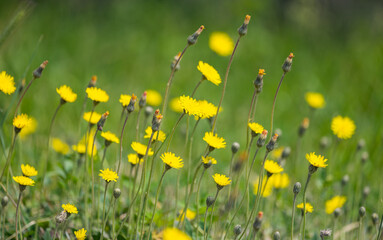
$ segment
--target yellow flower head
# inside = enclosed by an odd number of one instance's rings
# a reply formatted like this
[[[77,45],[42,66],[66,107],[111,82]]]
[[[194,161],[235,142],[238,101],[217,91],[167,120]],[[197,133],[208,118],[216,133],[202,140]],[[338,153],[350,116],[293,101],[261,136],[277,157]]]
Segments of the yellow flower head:
[[[70,214],[78,214],[78,212],[77,208],[73,205],[69,203],[67,204],[62,204],[62,208],[65,209],[63,210]]]
[[[197,68],[203,75],[207,80],[218,86],[221,82],[221,78],[219,74],[213,67],[208,64],[201,61],[199,61]]]
[[[163,131],[159,130],[160,131],[156,131],[153,136],[152,142],[157,140],[158,137],[158,141],[162,142],[166,139],[166,135]],[[144,138],[148,138],[148,140],[151,136],[152,132],[152,128],[150,126],[145,130],[146,136],[145,134]]]
[[[29,115],[23,114],[19,114],[21,115],[17,115],[13,120],[13,125],[15,128],[20,130],[24,128],[24,127],[28,127],[31,121],[30,117],[27,116]]]
[[[342,208],[344,204],[346,201],[346,197],[344,196],[338,196],[340,195],[336,196],[331,199],[326,201],[325,205],[326,209],[326,213],[328,214],[332,214],[337,208]]]
[[[269,180],[268,181],[266,177],[264,177],[262,183],[261,192],[261,196],[264,198],[266,198],[270,196],[272,192],[273,186],[273,178],[269,178]],[[257,193],[259,184],[259,180],[257,180],[253,185],[253,191],[256,196]]]
[[[223,56],[227,56],[231,55],[232,52],[234,47],[234,43],[233,41],[227,33],[223,32],[212,32],[209,38],[209,45],[210,49],[217,53],[218,55]]]
[[[127,107],[129,105],[131,98],[131,96],[129,95],[121,94],[120,97],[119,101],[122,105],[123,107]]]
[[[128,154],[128,162],[132,163],[130,164],[136,165],[138,163],[142,163],[143,161],[142,157],[141,159],[136,155],[138,154]]]
[[[226,147],[226,143],[224,138],[220,137],[219,138],[217,134],[214,135],[212,132],[206,132],[204,137],[203,140],[212,148],[217,149],[224,148]]]
[[[34,186],[35,182],[35,181],[28,177],[24,176],[13,176],[13,180],[20,185],[25,186]]]
[[[180,103],[179,98],[173,98],[170,102],[169,104],[171,109],[175,112],[180,113],[184,112],[183,111],[183,109]]]
[[[306,206],[305,208],[306,214],[307,212],[312,213],[314,209],[312,205],[311,204],[306,202]],[[302,209],[303,212],[304,207],[304,203],[301,203],[296,206],[298,209]]]
[[[305,95],[305,99],[308,104],[311,108],[317,109],[322,108],[325,106],[325,101],[323,95],[319,93],[313,92],[307,92]]]
[[[84,240],[86,238],[86,234],[87,230],[86,231],[83,227],[82,229],[77,230],[79,231],[74,231],[74,233],[76,237],[77,240]]]
[[[154,90],[146,90],[147,96],[146,100],[147,104],[155,107],[160,105],[162,101],[162,97],[160,93]]]
[[[259,70],[258,74],[264,76],[262,75],[266,75],[266,73],[264,69],[259,69]]]
[[[93,87],[89,87],[91,88],[87,88],[86,91],[88,98],[94,101],[95,102],[107,102],[109,99],[109,95],[103,90],[99,88]]]
[[[315,167],[319,168],[324,168],[329,165],[327,163],[326,165],[327,159],[324,159],[324,156],[314,154],[316,153],[314,152],[313,152],[309,154],[306,154],[306,158],[310,163],[312,165]]]
[[[185,219],[185,215],[186,215],[186,219],[189,219],[187,220],[192,221],[196,216],[196,212],[193,211],[188,209],[186,210],[186,214],[182,214],[183,213],[183,210],[180,210],[179,212],[178,221],[183,221]],[[182,219],[181,220],[181,215],[182,215]]]
[[[282,152],[283,154],[284,147],[279,147],[275,149],[271,152],[271,154],[273,159],[278,159],[282,157]]]
[[[66,155],[69,151],[70,149],[68,145],[64,142],[57,138],[53,138],[52,141],[52,148],[57,152],[61,154]]]
[[[187,235],[187,234],[176,228],[166,228],[163,232],[163,240],[192,240],[192,238]]]
[[[80,154],[85,154],[86,148],[85,144],[78,143],[77,145],[72,145],[72,149],[76,152]]]
[[[167,166],[172,168],[179,169],[183,167],[184,165],[181,158],[174,155],[176,154],[170,152],[166,152],[162,154],[160,158]]]
[[[147,150],[147,146],[142,144],[138,142],[132,142],[131,146],[134,151],[139,155],[142,156],[139,158],[143,158],[141,157],[145,156],[146,150]],[[154,152],[153,152],[151,148],[149,148],[148,152],[148,156],[152,156]]]
[[[210,163],[215,165],[216,163],[217,165],[217,160],[214,158],[210,156],[204,157],[203,155],[202,157],[202,161],[204,164],[208,164]]]
[[[266,160],[264,166],[265,170],[270,174],[274,174],[279,173],[283,171],[283,169],[278,163],[271,160]]]
[[[22,164],[21,165],[21,169],[24,176],[28,177],[32,177],[37,175],[38,173],[34,167],[27,164],[26,165]]]
[[[102,132],[101,135],[105,140],[109,142],[113,142],[118,144],[120,142],[118,137],[116,135],[109,131],[105,132]]]
[[[216,115],[217,111],[217,107],[213,104],[205,100],[200,100],[198,101],[197,102],[198,106],[194,115],[198,118],[204,119],[209,118],[210,118]]]
[[[225,175],[216,173],[212,176],[214,180],[217,185],[217,186],[222,187],[223,187],[230,184],[231,182],[230,178],[229,178],[226,176]]]
[[[197,112],[199,106],[198,102],[194,99],[188,96],[183,96],[185,95],[179,97],[179,103],[184,112],[189,115],[195,115]]]
[[[97,113],[98,112],[93,112],[93,115],[92,112],[85,112],[83,116],[83,119],[92,124],[97,124],[98,122],[101,118],[101,114]]]
[[[354,121],[347,117],[337,116],[332,119],[331,128],[331,129],[336,136],[341,139],[347,139],[351,138],[355,131],[356,127]]]
[[[11,94],[16,90],[14,79],[15,78],[9,75],[4,71],[3,70],[0,74],[0,91],[1,91],[6,94],[10,95]]]
[[[29,124],[22,128],[22,129],[19,134],[21,139],[24,139],[29,135],[35,132],[37,128],[37,120],[35,118],[31,117],[30,118]]]
[[[70,102],[70,103],[74,102],[77,98],[77,94],[73,92],[71,88],[69,86],[63,85],[59,88],[56,88],[57,93],[60,95],[61,99],[62,99],[66,102]]]
[[[251,124],[249,121],[248,126],[252,131],[254,133],[257,135],[262,133],[264,129],[262,125],[259,124],[254,122],[252,123]]]
[[[271,178],[272,178],[273,187],[277,189],[280,189],[287,188],[290,182],[290,180],[288,174],[284,173],[283,174],[279,173],[277,174],[273,174]]]
[[[115,172],[111,170],[110,171],[108,167],[107,169],[103,170],[100,170],[100,172],[99,176],[101,176],[105,181],[109,183],[111,181],[117,182],[117,180],[119,177],[116,172]]]

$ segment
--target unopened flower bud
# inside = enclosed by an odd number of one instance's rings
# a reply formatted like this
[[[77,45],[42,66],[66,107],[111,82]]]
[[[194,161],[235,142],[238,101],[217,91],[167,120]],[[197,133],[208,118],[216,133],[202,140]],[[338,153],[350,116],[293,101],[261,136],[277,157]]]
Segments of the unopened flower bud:
[[[327,229],[323,230],[320,230],[320,236],[323,240],[323,237],[327,237],[331,236],[331,229]]]
[[[130,101],[127,107],[127,109],[128,113],[129,113],[133,112],[135,108],[135,104],[137,100],[137,96],[134,94],[132,94]]]
[[[248,25],[251,17],[250,15],[246,15],[245,18],[244,23],[239,27],[238,32],[241,37],[247,34]]]
[[[259,72],[255,80],[254,81],[254,85],[256,89],[256,92],[259,93],[262,91],[263,85],[263,76],[266,74],[264,69],[259,69]]]
[[[159,131],[160,126],[163,116],[162,114],[159,114],[159,111],[157,115],[156,113],[153,119],[152,126],[152,131]]]
[[[279,231],[275,231],[277,232],[274,232],[273,236],[273,240],[280,240],[281,238]]]
[[[181,55],[181,52],[180,52],[175,56],[174,57],[174,58],[171,64],[171,70],[173,70],[175,66],[175,65],[178,61],[177,67],[176,65],[175,71],[178,71],[180,68],[180,63],[179,59]]]
[[[121,194],[121,190],[119,188],[115,188],[113,192],[113,194],[114,198],[118,199],[119,198]]]
[[[259,212],[253,224],[253,228],[256,234],[260,229],[262,224],[263,216],[263,212]]]
[[[357,151],[362,150],[360,149],[364,148],[366,143],[364,139],[360,139],[358,142],[357,147]]]
[[[296,182],[294,185],[293,189],[293,193],[296,195],[300,192],[301,188],[301,183],[300,182]]]
[[[231,150],[233,154],[237,153],[240,148],[240,144],[237,142],[233,142],[232,147],[231,145]]]
[[[95,75],[93,76],[92,76],[90,81],[88,85],[88,88],[93,87],[95,87],[97,82],[97,76]]]
[[[146,106],[145,109],[145,116],[148,117],[152,115],[153,113],[153,108],[150,106]]]
[[[268,132],[267,130],[263,130],[260,136],[257,141],[257,147],[260,148],[263,146],[264,146],[267,136]]]
[[[289,72],[291,70],[292,62],[294,55],[295,54],[291,53],[289,55],[284,62],[282,66],[282,68],[284,72],[285,73]]]
[[[33,74],[34,78],[40,78],[43,71],[48,63],[48,62],[46,59],[38,68],[33,71]]]
[[[199,29],[187,38],[188,45],[191,46],[189,45],[193,45],[197,42],[198,38],[202,32],[205,28],[202,24]]]
[[[212,204],[213,204],[215,200],[214,197],[210,196],[208,196],[206,200],[206,203],[208,209]]]
[[[233,230],[234,234],[237,236],[241,234],[242,232],[241,224],[240,226],[239,224],[235,226]]]
[[[334,211],[334,217],[337,218],[339,217],[341,213],[341,209],[340,208],[336,208]]]
[[[278,137],[278,134],[274,134],[274,135],[270,140],[268,144],[266,146],[267,151],[270,152],[274,150]]]
[[[342,186],[346,186],[349,181],[349,177],[346,173],[346,175],[344,175],[341,182]]]
[[[302,137],[308,128],[309,126],[309,120],[308,118],[304,118],[298,130],[298,136],[301,137]]]
[[[291,148],[289,147],[285,147],[282,152],[282,156],[281,154],[282,159],[285,159],[289,157],[291,153]]]
[[[361,160],[363,164],[366,163],[369,157],[369,156],[368,152],[363,152],[361,158]]]
[[[145,107],[146,103],[147,96],[147,92],[145,90],[141,97],[139,101],[139,107],[140,109],[144,107]]]
[[[320,147],[322,150],[327,148],[329,145],[329,141],[328,137],[324,136],[320,139]]]
[[[379,222],[379,217],[377,213],[373,213],[371,217],[372,217],[372,219],[373,225],[377,225]]]
[[[279,128],[275,129],[274,135],[275,134],[277,134],[279,138],[282,136],[282,130]]]
[[[107,118],[109,115],[109,111],[106,111],[101,117],[97,124],[97,129],[100,131],[104,130],[103,129],[103,127]]]
[[[364,208],[363,206],[359,208],[359,214],[360,218],[363,218],[365,216],[366,212],[365,206]]]
[[[5,208],[7,205],[9,201],[8,197],[6,196],[4,196],[1,201],[1,204],[2,208]]]

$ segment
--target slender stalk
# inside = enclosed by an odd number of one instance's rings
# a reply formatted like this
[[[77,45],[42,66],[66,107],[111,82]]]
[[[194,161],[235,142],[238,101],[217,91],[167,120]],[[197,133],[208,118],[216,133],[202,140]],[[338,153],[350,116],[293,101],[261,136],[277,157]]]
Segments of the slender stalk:
[[[305,234],[306,212],[306,193],[307,187],[311,178],[312,173],[308,173],[308,175],[305,186],[303,194],[303,223],[302,235],[302,239],[305,239]]]
[[[47,144],[48,148],[47,149],[49,148],[50,143],[50,139],[51,135],[54,122],[58,112],[61,107],[65,102],[62,101],[64,100],[60,100],[60,102],[56,109],[52,118],[49,126],[48,139]]]
[[[3,169],[2,173],[0,177],[0,182],[1,182],[5,173],[6,171],[7,173],[10,164],[14,148],[17,135],[19,134],[15,132],[12,140],[11,146],[10,146],[7,158],[6,163]]]
[[[198,82],[193,91],[191,95],[191,98],[193,98],[198,88],[203,81],[204,80],[206,79],[203,74],[202,77],[200,81]]]
[[[104,238],[104,231],[105,215],[105,209],[106,195],[109,181],[108,183],[106,180],[105,187],[104,196],[103,203],[102,218],[102,227],[101,240]]]
[[[200,178],[198,182],[197,190],[196,201],[196,239],[198,240],[199,230],[198,232],[199,224],[199,195],[200,187],[202,180],[203,177],[205,172],[206,172],[206,168],[204,168],[201,174]],[[186,215],[185,213],[185,217],[186,219]]]
[[[294,194],[293,206],[292,210],[292,214],[291,229],[291,240],[293,240],[294,230],[294,220],[295,214],[296,204],[296,200],[297,194]]]
[[[364,236],[363,225],[363,217],[359,217],[359,225],[358,236],[358,240],[364,240]]]
[[[14,118],[18,112],[18,109],[26,93],[30,87],[32,83],[33,83],[36,78],[36,77],[33,76],[32,80],[30,81],[25,89],[21,95],[15,109],[15,111]]]
[[[119,160],[117,168],[117,174],[119,174],[120,167],[122,159],[123,143],[123,136],[126,125],[128,119],[130,114],[128,113],[130,112],[128,112],[123,125],[120,136],[120,145]],[[147,150],[148,152],[148,149]]]
[[[204,216],[204,228],[203,237],[205,237],[206,226],[207,218],[208,211],[209,207],[206,207],[205,213]]]
[[[204,235],[204,239],[207,240],[207,239],[210,234],[212,227],[212,222],[214,211],[215,206],[218,195],[221,189],[217,187],[217,190],[214,200],[212,207],[211,213],[210,216],[211,216],[209,226],[210,226],[206,235]],[[204,234],[205,234],[206,222],[205,220],[204,230]]]
[[[97,134],[99,130],[98,129],[97,127],[93,140],[93,142],[91,152],[91,166],[92,182],[92,207],[93,211],[95,208],[95,204],[94,197],[95,199],[94,192],[95,183],[94,174],[94,161],[93,156],[95,143]]]
[[[58,224],[56,223],[55,229],[53,237],[53,240],[56,239],[57,232],[58,228]]]
[[[381,219],[379,226],[379,228],[376,240],[379,240],[381,235],[381,231],[383,226],[383,213]]]
[[[171,133],[170,133],[168,138],[169,138],[168,144],[167,145],[165,153],[166,152],[169,150],[171,142],[173,138],[175,131],[175,130],[184,116],[185,116],[186,113],[184,111],[180,116],[175,124],[172,129]]]
[[[239,36],[234,47],[233,51],[231,56],[226,70],[224,83],[222,92],[221,97],[219,103],[217,107],[217,111],[215,116],[214,119],[212,127],[212,132],[216,131],[215,130],[216,123],[218,116],[219,111],[222,104],[222,103],[225,93],[228,77],[229,72],[233,59],[235,52],[238,46],[239,42],[241,38],[241,36]]]
[[[246,125],[246,150],[247,148],[249,143],[249,139],[250,135],[248,123],[252,120],[251,116],[254,104],[255,104],[255,102],[257,94],[257,90],[255,88],[253,93],[251,102],[248,114]]]
[[[333,223],[333,229],[332,230],[334,234],[331,235],[332,239],[333,240],[334,240],[334,237],[336,230],[335,226],[336,228],[336,222],[337,218],[335,217],[334,216]]]
[[[229,176],[232,177],[232,173],[233,165],[235,155],[236,154],[232,153],[230,164],[229,171]],[[228,195],[228,199],[230,198],[231,190],[231,183],[229,186]]]
[[[139,141],[139,125],[140,115],[142,108],[139,108],[138,115],[137,113],[136,128],[136,141]]]
[[[273,125],[274,113],[276,101],[279,90],[286,73],[285,72],[283,73],[277,88],[274,98],[272,108],[271,116],[270,131],[271,135],[270,133],[270,139],[273,134]]]
[[[113,204],[113,208],[112,223],[112,239],[116,238],[115,237],[115,216],[116,200],[117,200],[115,197]]]
[[[16,240],[18,240],[18,228],[19,212],[19,208],[22,196],[22,191],[21,189],[19,195],[16,208],[15,221],[15,228],[16,236]],[[22,236],[22,231],[21,234],[21,239],[23,239]]]
[[[152,226],[156,210],[156,206],[157,204],[158,198],[161,188],[162,183],[166,172],[170,169],[169,167],[165,166],[165,168],[159,182],[156,193],[155,202],[153,208],[152,216],[150,221],[148,235],[147,240],[150,240],[150,235],[152,228]],[[141,236],[141,240],[143,237],[143,233]]]

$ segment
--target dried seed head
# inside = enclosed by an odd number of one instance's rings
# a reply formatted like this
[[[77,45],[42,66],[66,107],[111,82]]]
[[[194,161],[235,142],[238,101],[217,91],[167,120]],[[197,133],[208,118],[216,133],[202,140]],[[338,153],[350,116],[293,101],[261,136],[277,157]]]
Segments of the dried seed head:
[[[309,126],[309,120],[308,118],[304,118],[298,130],[298,136],[301,137],[302,137],[308,128]]]
[[[153,113],[153,108],[150,106],[146,106],[145,109],[145,116],[148,117],[152,115]]]
[[[260,148],[263,146],[264,146],[267,136],[268,132],[267,130],[263,130],[260,136],[257,141],[257,147]]]
[[[363,198],[366,199],[370,193],[370,191],[371,191],[369,186],[365,186],[363,189]]]
[[[273,240],[280,240],[281,238],[279,231],[275,231],[277,232],[274,232],[273,236]]]
[[[232,147],[231,145],[231,150],[233,154],[237,153],[240,148],[240,144],[237,142],[233,142]]]
[[[233,230],[234,234],[237,236],[241,234],[242,232],[241,224],[240,226],[239,224],[235,226]]]
[[[244,23],[239,27],[238,32],[241,37],[247,34],[248,25],[251,18],[251,16],[250,15],[246,15],[245,18]]]
[[[366,163],[369,157],[368,151],[367,153],[366,151],[362,153],[361,160],[363,164]]]
[[[9,201],[9,198],[6,196],[4,196],[1,201],[1,204],[2,208],[5,208],[7,205]]]
[[[289,55],[284,62],[282,66],[282,69],[284,72],[285,73],[289,72],[291,70],[292,62],[294,55],[295,54],[291,53]]]
[[[300,182],[296,182],[294,185],[293,189],[293,193],[296,195],[300,192],[301,188],[301,183]]]
[[[113,194],[114,198],[118,199],[119,198],[121,194],[121,190],[119,188],[115,188],[113,192]]]
[[[336,208],[334,211],[334,217],[337,218],[339,217],[341,213],[341,209],[340,208]]]
[[[48,63],[48,62],[46,59],[37,69],[33,71],[33,74],[34,78],[40,78],[43,71]]]
[[[274,150],[278,137],[278,134],[274,134],[274,135],[270,140],[268,144],[266,146],[267,151],[270,152],[273,150]]]
[[[214,197],[210,196],[208,196],[206,200],[206,204],[208,208],[213,204],[215,200],[214,201]]]
[[[289,157],[291,153],[291,148],[289,147],[285,147],[282,152],[282,156],[281,154],[282,159],[285,159]]]
[[[343,187],[346,186],[349,181],[349,177],[347,174],[343,176],[342,181],[341,183]]]
[[[358,142],[357,147],[357,151],[358,151],[365,147],[366,143],[364,139],[360,139]]]
[[[323,237],[327,237],[331,236],[331,229],[327,229],[323,230],[320,230],[320,235],[323,239]]]
[[[63,223],[67,218],[68,217],[68,213],[64,210],[65,211],[60,212],[55,218],[56,223],[59,224]]]
[[[373,213],[371,217],[372,217],[372,221],[374,225],[377,225],[379,222],[379,217],[377,213]]]
[[[320,139],[320,147],[322,150],[327,148],[329,144],[329,140],[328,137],[324,136]]]
[[[145,90],[141,97],[139,101],[139,107],[140,109],[144,107],[145,107],[146,103],[147,93]]]
[[[188,45],[191,46],[189,45],[193,45],[197,42],[198,38],[202,32],[205,28],[202,24],[199,29],[187,38]]]
[[[362,218],[365,216],[366,212],[365,206],[364,208],[363,206],[359,208],[359,217]]]

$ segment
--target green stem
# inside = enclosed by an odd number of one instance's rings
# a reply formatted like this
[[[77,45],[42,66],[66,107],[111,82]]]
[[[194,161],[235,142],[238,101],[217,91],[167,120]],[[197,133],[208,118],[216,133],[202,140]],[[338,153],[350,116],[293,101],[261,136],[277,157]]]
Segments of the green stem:
[[[117,174],[119,174],[120,167],[122,159],[123,143],[123,136],[127,121],[130,114],[128,113],[130,112],[128,112],[123,125],[120,136],[120,147],[119,160],[117,170]]]
[[[137,113],[136,128],[136,141],[139,141],[139,123],[140,115],[142,108],[139,108],[138,115]]]
[[[33,76],[32,80],[30,81],[20,97],[15,109],[15,111],[14,118],[18,112],[18,109],[26,93],[30,87],[32,83],[33,83],[36,78]]]
[[[207,240],[212,228],[212,222],[214,211],[215,206],[218,195],[220,191],[220,188],[217,187],[217,190],[214,200],[212,207],[211,213],[210,216],[211,216],[209,226],[210,226],[206,235],[205,235],[205,239]],[[205,234],[206,222],[205,220],[204,233]]]
[[[113,204],[113,208],[112,223],[112,239],[116,238],[115,237],[115,211],[116,203],[117,199],[115,197]]]
[[[191,95],[191,98],[193,98],[198,88],[203,81],[204,79],[205,81],[205,78],[203,74],[202,77],[200,81],[198,82],[193,91]]]
[[[62,101],[64,100],[60,100],[60,102],[55,111],[50,123],[49,128],[48,134],[47,149],[49,149],[51,135],[55,119],[57,115],[59,110],[61,107],[65,102]]]
[[[10,146],[9,150],[5,166],[4,167],[2,173],[0,177],[0,182],[1,182],[5,173],[6,172],[7,172],[11,161],[14,148],[17,135],[19,134],[15,132],[12,140],[11,147]]]
[[[94,211],[95,207],[95,202],[94,197],[95,199],[94,192],[95,183],[94,174],[94,158],[93,156],[95,143],[97,134],[99,130],[97,129],[99,128],[97,128],[94,136],[92,145],[91,154],[91,166],[92,182],[92,208]]]
[[[19,208],[22,196],[22,192],[21,189],[19,195],[16,208],[15,221],[15,228],[16,236],[16,240],[18,240],[18,229],[19,213]],[[22,232],[20,233],[21,235],[21,239],[23,239],[22,236]]]
[[[294,219],[295,215],[296,201],[297,194],[294,194],[293,206],[292,210],[292,214],[291,229],[291,240],[293,240],[294,230]]]
[[[308,175],[305,186],[303,194],[303,224],[302,235],[302,239],[305,239],[305,233],[306,217],[306,193],[307,187],[311,178],[312,173],[308,173]]]
[[[187,113],[183,112],[178,119],[176,123],[173,127],[171,133],[170,132],[168,139],[169,137],[169,139],[166,149],[165,153],[166,152],[169,150],[171,142],[173,138],[175,131],[175,130],[184,116],[185,116],[185,114]]]
[[[358,236],[358,240],[364,240],[363,225],[363,217],[360,217],[359,220],[359,227]]]
[[[253,106],[256,98],[257,92],[257,91],[255,88],[254,90],[250,106],[248,114],[248,116],[246,124],[246,148],[245,148],[246,150],[249,144],[249,137],[250,133],[248,123],[252,120],[251,117]]]
[[[101,240],[103,240],[104,234],[104,230],[105,226],[104,228],[105,218],[105,208],[106,196],[108,184],[109,182],[106,181],[105,186],[104,196],[103,203],[102,218],[102,227]]]
[[[202,180],[203,177],[205,172],[206,172],[206,168],[204,168],[201,174],[200,178],[198,182],[196,199],[196,239],[198,240],[199,228],[199,195],[200,187]],[[185,217],[186,219],[186,215],[185,213]]]
[[[282,75],[281,79],[278,85],[274,98],[272,108],[271,116],[270,131],[270,139],[273,134],[273,125],[274,113],[276,101],[279,90],[286,73],[284,72]]]
[[[379,240],[380,238],[381,232],[383,225],[383,213],[380,221],[379,228],[376,240]]]

